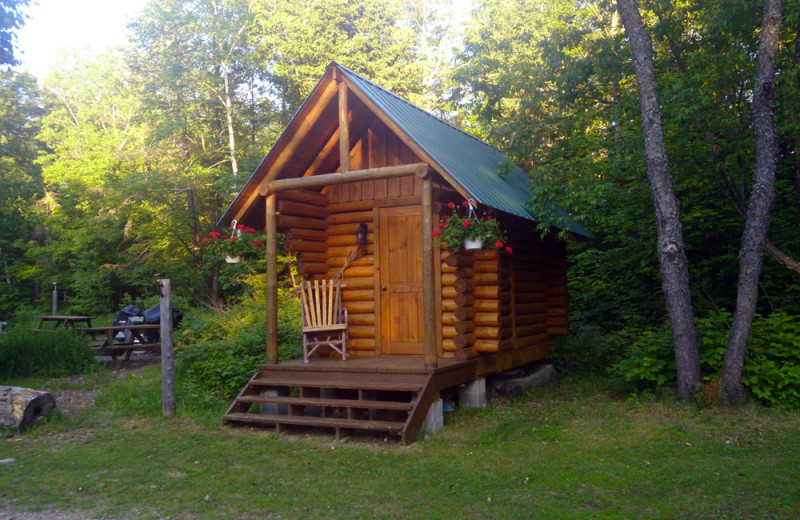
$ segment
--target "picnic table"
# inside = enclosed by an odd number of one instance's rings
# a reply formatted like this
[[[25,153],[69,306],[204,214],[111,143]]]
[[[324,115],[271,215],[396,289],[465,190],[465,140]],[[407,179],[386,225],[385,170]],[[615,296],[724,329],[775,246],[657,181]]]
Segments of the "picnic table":
[[[83,316],[49,315],[47,316],[39,316],[39,324],[38,329],[42,329],[44,324],[47,322],[55,322],[55,329],[62,325],[69,327],[75,328],[76,324],[83,323],[88,327],[91,327],[91,316]]]
[[[160,324],[123,324],[114,326],[95,327],[77,328],[91,337],[93,347],[96,349],[96,355],[109,355],[115,362],[118,355],[125,354],[125,360],[129,360],[133,350],[140,350],[149,351],[160,350],[161,346],[160,340],[156,342],[150,342],[144,333],[148,331],[160,331]],[[128,330],[130,334],[124,334]]]

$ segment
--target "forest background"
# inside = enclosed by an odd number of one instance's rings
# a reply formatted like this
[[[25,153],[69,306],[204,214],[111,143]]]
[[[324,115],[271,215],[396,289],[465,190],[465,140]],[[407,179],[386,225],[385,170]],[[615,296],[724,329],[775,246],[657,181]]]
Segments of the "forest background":
[[[156,301],[154,274],[171,279],[177,305],[183,309],[210,308],[240,317],[232,308],[258,301],[259,261],[228,267],[206,237],[332,59],[506,152],[532,178],[531,204],[550,197],[595,233],[594,241],[571,240],[569,280],[571,337],[554,352],[563,370],[607,372],[634,389],[663,385],[675,380],[675,368],[658,267],[655,222],[646,173],[637,90],[626,36],[612,1],[482,0],[456,25],[452,3],[446,1],[352,0],[165,0],[150,3],[131,25],[128,46],[98,54],[68,55],[43,79],[9,69],[1,74],[0,91],[0,320],[10,321],[16,312],[49,310],[51,283],[58,282],[62,313],[108,314],[131,302],[143,306]],[[711,380],[719,370],[736,296],[739,251],[754,163],[751,103],[763,2],[750,0],[680,1],[646,0],[639,6],[652,39],[671,172],[680,205],[704,374]],[[770,219],[768,253],[759,287],[758,316],[751,336],[744,381],[753,396],[775,404],[800,406],[800,159],[800,5],[788,2],[784,8],[775,90],[779,151],[775,200]],[[284,258],[285,284],[290,285],[292,259]],[[260,349],[258,334],[248,336]]]

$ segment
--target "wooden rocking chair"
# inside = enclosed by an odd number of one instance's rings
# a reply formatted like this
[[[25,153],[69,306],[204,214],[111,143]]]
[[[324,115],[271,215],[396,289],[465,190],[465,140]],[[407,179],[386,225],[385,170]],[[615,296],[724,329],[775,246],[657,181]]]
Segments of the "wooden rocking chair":
[[[328,346],[341,355],[342,360],[346,360],[348,322],[346,309],[341,304],[341,285],[338,281],[315,280],[302,282],[298,288],[300,292],[302,305],[302,334],[304,358],[304,362],[308,363],[309,358],[320,346]]]

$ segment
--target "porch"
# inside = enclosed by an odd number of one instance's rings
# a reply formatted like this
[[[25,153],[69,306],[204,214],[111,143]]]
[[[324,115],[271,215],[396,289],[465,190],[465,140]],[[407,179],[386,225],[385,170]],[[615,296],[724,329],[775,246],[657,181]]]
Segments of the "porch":
[[[392,356],[354,357],[345,361],[333,357],[313,358],[306,364],[301,359],[275,364],[262,364],[223,417],[223,422],[275,427],[277,433],[291,426],[297,426],[334,429],[337,440],[348,430],[379,431],[398,436],[404,445],[415,442],[431,404],[439,399],[442,390],[472,382],[477,378],[478,360],[441,359],[435,367],[425,363],[424,356]]]

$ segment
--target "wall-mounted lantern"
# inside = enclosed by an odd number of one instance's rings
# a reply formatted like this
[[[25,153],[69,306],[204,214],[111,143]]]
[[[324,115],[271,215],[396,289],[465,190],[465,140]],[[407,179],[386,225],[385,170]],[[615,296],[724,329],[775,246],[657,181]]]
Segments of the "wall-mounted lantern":
[[[359,225],[356,231],[356,241],[358,245],[367,245],[367,233],[368,229],[366,223],[362,222]]]

